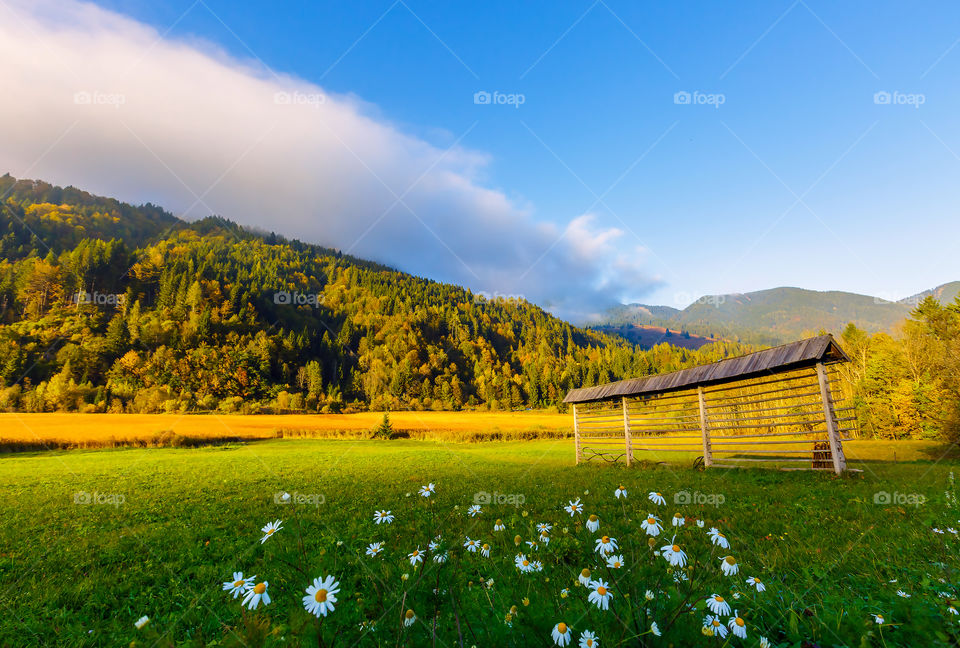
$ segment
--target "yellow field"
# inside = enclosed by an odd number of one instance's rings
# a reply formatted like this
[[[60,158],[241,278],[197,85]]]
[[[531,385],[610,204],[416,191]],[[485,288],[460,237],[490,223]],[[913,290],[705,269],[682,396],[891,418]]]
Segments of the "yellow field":
[[[188,439],[257,439],[290,436],[332,437],[357,435],[370,430],[382,421],[383,412],[364,412],[349,414],[298,415],[146,414],[8,413],[0,413],[0,444],[9,446],[24,445],[77,446],[88,447],[135,444],[166,444],[173,435]],[[469,441],[489,438],[509,438],[516,439],[572,435],[572,418],[568,415],[539,412],[425,412],[390,412],[390,420],[394,431],[409,433],[411,437]]]

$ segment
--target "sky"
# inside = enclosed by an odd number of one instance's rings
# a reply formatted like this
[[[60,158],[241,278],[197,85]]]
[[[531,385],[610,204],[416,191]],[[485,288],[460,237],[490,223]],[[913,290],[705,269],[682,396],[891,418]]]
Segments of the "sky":
[[[520,295],[564,317],[584,322],[614,302],[638,302],[682,307],[705,294],[745,292],[785,285],[820,290],[846,290],[895,300],[960,277],[958,198],[960,191],[960,86],[960,6],[950,3],[772,1],[727,3],[573,2],[281,2],[104,0],[96,4],[43,0],[0,1],[0,79],[7,99],[0,104],[0,172],[73,186],[136,203],[154,202],[189,220],[217,213],[238,222],[336,248],[417,274],[497,295]]]

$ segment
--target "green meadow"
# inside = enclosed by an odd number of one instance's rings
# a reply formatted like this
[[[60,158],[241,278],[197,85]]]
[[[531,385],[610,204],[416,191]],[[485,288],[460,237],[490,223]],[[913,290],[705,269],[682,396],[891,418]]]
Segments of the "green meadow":
[[[138,646],[551,646],[560,623],[575,647],[586,629],[600,646],[760,645],[762,636],[773,646],[874,646],[957,645],[959,624],[951,608],[957,600],[957,511],[948,497],[955,460],[851,463],[864,471],[842,475],[755,469],[696,471],[684,465],[574,466],[570,440],[461,444],[406,440],[280,440],[199,448],[80,450],[8,455],[0,459],[0,645]],[[722,595],[745,623],[746,638],[704,633],[705,597]],[[330,575],[340,582],[335,609],[319,619],[306,611],[301,599],[314,578]],[[222,588],[238,571],[268,583],[271,602],[250,610]],[[609,609],[588,602],[591,586],[578,581],[583,567],[608,584]],[[611,569],[594,545],[604,535],[615,539],[624,566]],[[676,566],[654,553],[672,542],[684,549],[687,564]],[[729,539],[729,551],[710,543],[706,534],[714,526]],[[727,554],[736,556],[739,573],[725,576],[719,568]],[[652,513],[664,529],[654,538],[641,526]],[[283,527],[261,544],[262,526],[279,518]],[[514,564],[518,553],[541,566],[527,574]],[[489,558],[463,547],[466,537],[488,546]],[[393,524],[374,524],[374,510],[391,510]],[[563,508],[579,498],[584,512],[572,516]],[[372,542],[384,542],[383,551],[372,558],[365,551]],[[585,527],[591,513],[599,517],[598,533]],[[414,567],[407,556],[418,549],[425,560]],[[650,502],[650,491],[662,492],[666,504]],[[746,583],[748,576],[762,580],[764,592]],[[430,482],[436,487],[429,498],[417,493]],[[624,499],[613,497],[619,485],[628,491]],[[476,502],[482,509],[474,518],[467,510]],[[144,615],[150,619],[140,630],[133,624]],[[671,526],[676,513],[684,526]]]

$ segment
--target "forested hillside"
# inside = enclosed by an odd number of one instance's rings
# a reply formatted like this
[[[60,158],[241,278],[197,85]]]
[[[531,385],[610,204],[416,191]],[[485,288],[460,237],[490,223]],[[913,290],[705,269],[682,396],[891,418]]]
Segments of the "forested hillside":
[[[718,343],[693,351],[661,345],[645,352],[623,340],[571,326],[526,301],[482,298],[465,289],[416,277],[328,249],[245,230],[219,217],[188,224],[151,205],[136,207],[82,192],[8,177],[1,178],[3,236],[0,251],[0,408],[33,411],[337,411],[345,408],[446,409],[473,407],[497,409],[556,406],[570,387],[677,369],[750,350],[738,344]]]

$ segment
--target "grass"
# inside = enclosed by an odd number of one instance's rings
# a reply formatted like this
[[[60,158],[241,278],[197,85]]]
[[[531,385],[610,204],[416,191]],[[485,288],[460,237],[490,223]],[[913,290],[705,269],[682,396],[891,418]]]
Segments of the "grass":
[[[747,622],[748,640],[732,639],[729,644],[754,646],[763,634],[777,646],[873,646],[956,645],[958,623],[946,608],[957,596],[957,544],[951,534],[935,535],[930,528],[957,526],[958,511],[946,507],[944,494],[955,460],[882,463],[896,450],[899,458],[932,456],[937,448],[863,442],[861,474],[786,473],[760,469],[697,472],[685,467],[644,464],[633,469],[592,465],[574,466],[570,440],[465,444],[413,440],[383,441],[284,439],[190,449],[75,450],[0,457],[0,642],[9,645],[238,645],[459,646],[551,646],[550,629],[564,618],[575,630],[596,629],[603,645],[726,645],[700,634],[704,597],[716,591],[729,598]],[[677,534],[694,564],[690,583],[675,585],[662,559],[651,557],[640,522],[651,510],[666,521],[679,511],[690,520]],[[601,518],[601,532],[618,538],[628,566],[621,573],[604,572],[592,552],[595,537],[561,508],[576,497]],[[300,599],[311,579],[330,573],[342,583],[336,610],[320,624],[303,610]],[[220,588],[239,570],[269,581],[272,604],[251,613]],[[553,523],[552,542],[533,554],[545,564],[543,573],[518,575],[513,565],[515,535],[532,540],[537,522]],[[616,585],[609,613],[588,605],[575,577],[584,566],[598,567]],[[743,571],[735,578],[714,573],[722,552],[708,544],[694,517],[725,531]],[[418,545],[423,551],[438,532],[451,559],[442,568],[431,562],[415,571],[405,559]],[[466,535],[492,544],[492,556],[486,560],[461,548]],[[373,510],[389,507],[397,517],[393,526],[374,525]],[[280,517],[285,527],[262,545],[260,527]],[[466,515],[467,505],[496,492],[477,519]],[[374,560],[362,556],[368,542],[386,541],[384,554]],[[751,593],[742,580],[755,574],[767,583],[766,593]],[[404,630],[399,622],[406,609],[416,609],[419,622]],[[656,507],[644,497],[649,490],[663,491],[667,505]],[[419,498],[417,489],[430,481],[437,484],[433,498]],[[657,620],[665,635],[658,639],[647,630],[647,621]],[[134,630],[133,622],[144,614],[152,620],[143,631]],[[625,502],[612,496],[621,483],[630,493]],[[292,504],[276,503],[280,491],[292,493]],[[649,605],[640,601],[648,587],[657,595]],[[505,532],[492,532],[495,518],[504,520]],[[687,602],[697,605],[695,614],[680,614]],[[878,627],[871,614],[883,613],[887,624]]]
[[[301,415],[157,414],[0,413],[0,448],[14,451],[69,448],[193,446],[222,442],[288,437],[322,438],[327,437],[355,438],[366,435],[382,421],[383,412],[363,412],[347,414]],[[497,439],[561,438],[572,433],[571,415],[534,411],[512,412],[478,412],[406,411],[389,413],[394,431],[412,438],[439,438],[450,441],[471,441]]]

